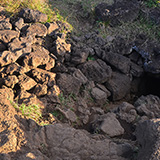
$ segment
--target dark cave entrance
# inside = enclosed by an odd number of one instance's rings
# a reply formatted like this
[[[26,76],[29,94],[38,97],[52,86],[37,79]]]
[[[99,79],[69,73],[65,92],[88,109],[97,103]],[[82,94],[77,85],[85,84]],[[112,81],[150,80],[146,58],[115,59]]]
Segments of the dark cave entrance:
[[[143,83],[141,88],[142,94],[142,95],[146,95],[145,96],[150,94],[160,97],[160,76],[158,77],[159,76],[148,75],[150,74],[145,74],[143,78],[142,79],[142,83]]]

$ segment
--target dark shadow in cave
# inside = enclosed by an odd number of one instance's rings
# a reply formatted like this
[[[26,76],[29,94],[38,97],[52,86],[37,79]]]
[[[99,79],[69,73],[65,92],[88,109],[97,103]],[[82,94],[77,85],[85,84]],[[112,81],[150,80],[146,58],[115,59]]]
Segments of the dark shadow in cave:
[[[159,97],[160,97],[160,77],[158,78],[148,74],[147,73],[144,77],[144,82],[145,84],[143,92],[143,95],[149,95],[150,94],[155,95]]]

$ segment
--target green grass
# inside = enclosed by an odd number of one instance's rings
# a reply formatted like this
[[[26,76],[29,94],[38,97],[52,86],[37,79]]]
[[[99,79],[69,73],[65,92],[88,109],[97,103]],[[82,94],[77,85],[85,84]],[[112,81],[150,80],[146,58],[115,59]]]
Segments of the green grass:
[[[155,7],[159,7],[160,1],[158,0],[147,0],[145,3],[146,6],[150,8]]]
[[[33,120],[39,124],[40,124],[40,122],[42,118],[41,108],[37,105],[34,104],[26,106],[25,104],[18,105],[18,104],[10,100],[10,102],[15,109],[20,112],[21,112],[22,115]]]
[[[56,110],[51,113],[51,114],[59,120],[64,120],[64,116],[60,111]]]

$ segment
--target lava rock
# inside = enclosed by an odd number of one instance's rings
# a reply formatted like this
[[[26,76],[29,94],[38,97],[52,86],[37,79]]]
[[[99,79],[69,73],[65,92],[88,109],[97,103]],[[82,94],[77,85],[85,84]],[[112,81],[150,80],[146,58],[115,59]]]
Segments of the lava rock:
[[[12,30],[0,30],[0,40],[5,43],[11,42],[10,41],[14,38],[19,37],[19,32]]]
[[[116,114],[121,120],[125,120],[126,122],[131,123],[135,121],[138,115],[136,111],[136,108],[132,105],[127,102],[123,102],[123,103],[119,105],[116,109],[113,109],[116,111],[114,111]]]
[[[83,64],[78,66],[78,67],[82,72],[89,80],[101,83],[103,83],[107,81],[111,78],[112,71],[110,66],[109,66],[103,61],[99,59],[95,61],[89,61]]]
[[[103,52],[101,56],[102,60],[103,60],[112,66],[116,68],[123,73],[128,74],[130,70],[131,63],[129,58],[126,57],[119,54],[107,52]]]
[[[55,80],[56,74],[51,72],[49,72],[39,68],[35,68],[37,69],[33,69],[31,72],[32,77],[34,78],[37,83],[45,84],[50,87],[51,87],[55,84]]]
[[[57,78],[57,84],[63,92],[65,94],[70,94],[72,93],[76,95],[79,93],[79,90],[82,84],[77,78],[75,78],[71,75],[64,73],[60,74],[59,75]]]
[[[29,90],[34,87],[37,83],[31,78],[28,76],[24,74],[23,75],[19,75],[18,78],[19,82],[19,86],[20,86],[22,90]]]
[[[137,100],[134,104],[134,107],[135,105],[137,111],[140,115],[144,115],[148,117],[149,118],[160,118],[160,100],[158,96],[150,95],[146,95],[148,96],[142,96],[139,98]]]
[[[127,76],[123,74],[117,72],[113,72],[112,76],[109,81],[106,82],[105,85],[107,89],[111,92],[112,100],[114,101],[119,100],[123,98],[129,93],[130,93],[131,83],[130,78]]]
[[[45,85],[37,84],[34,89],[33,93],[38,97],[39,97],[43,96],[47,94],[47,87],[48,89],[47,85]]]
[[[12,29],[12,25],[9,21],[9,19],[4,20],[0,21],[0,30],[11,30]]]
[[[28,8],[24,9],[22,9],[19,14],[20,16],[20,17],[24,18],[25,23],[36,22],[46,22],[48,18],[47,19],[47,15],[41,12],[36,10],[32,10]]]
[[[117,119],[115,114],[113,113],[108,113],[104,116],[106,117],[103,121],[100,127],[101,130],[105,133],[111,137],[119,136],[120,135],[124,134],[124,130],[123,128]]]
[[[106,103],[107,98],[107,94],[103,91],[100,89],[96,87],[91,90],[91,94],[97,104],[99,104],[104,105],[102,104]]]
[[[26,36],[32,35],[30,36],[36,36],[43,37],[47,35],[47,29],[45,25],[40,23],[35,23],[33,24],[29,27],[27,28],[26,32]]]
[[[136,131],[136,136],[139,143],[141,147],[139,149],[137,160],[148,160],[152,159],[157,160],[160,158],[159,152],[160,144],[160,129],[159,131],[160,125],[160,119],[151,119],[153,120],[148,120],[141,123],[137,126]]]
[[[18,83],[18,78],[14,75],[10,75],[12,76],[8,76],[4,81],[4,82],[7,87],[14,88],[15,84]]]

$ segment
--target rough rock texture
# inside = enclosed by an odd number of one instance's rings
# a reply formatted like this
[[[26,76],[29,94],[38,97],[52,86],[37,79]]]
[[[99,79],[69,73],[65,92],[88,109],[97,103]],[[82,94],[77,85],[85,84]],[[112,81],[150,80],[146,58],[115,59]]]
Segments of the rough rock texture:
[[[134,106],[135,106],[137,111],[139,112],[137,113],[147,116],[149,118],[160,118],[160,101],[159,97],[152,95],[148,95],[146,96],[142,96],[135,102]]]
[[[96,61],[89,61],[85,63],[84,64],[79,66],[79,68],[86,77],[90,80],[92,80],[96,82],[103,83],[107,81],[111,78],[112,71],[110,67],[111,66],[109,66],[103,61],[99,59]]]
[[[46,22],[47,20],[47,15],[42,13],[41,12],[36,10],[37,11],[33,10],[26,8],[27,9],[22,9],[20,13],[20,15],[23,19],[24,17],[25,22],[29,23],[30,22]]]
[[[29,36],[29,35],[34,36],[40,36],[38,37],[42,36],[46,36],[47,32],[47,29],[45,25],[40,23],[34,23],[36,24],[32,24],[26,31],[26,35]]]
[[[72,76],[68,74],[62,73],[64,74],[60,74],[57,80],[57,83],[61,90],[66,94],[68,94],[73,93],[77,95],[79,92],[80,87],[82,83],[76,78],[75,78]]]
[[[137,116],[136,108],[132,105],[126,102],[124,102],[118,106],[115,111],[116,115],[118,115],[119,118],[126,121],[126,122],[131,123],[135,121],[138,115]]]
[[[113,100],[117,100],[121,99],[126,96],[127,92],[128,94],[130,90],[130,81],[129,77],[128,77],[125,75],[117,72],[113,72],[111,79],[107,82],[105,84],[106,88],[111,92],[112,98]]]
[[[5,43],[11,42],[10,41],[14,38],[15,38],[19,36],[19,33],[17,31],[11,30],[0,30],[0,40]]]
[[[116,115],[112,113],[109,113],[103,116],[107,117],[105,118],[104,119],[100,127],[101,130],[109,136],[112,137],[122,135],[124,132],[124,130],[117,119],[116,120]]]
[[[141,123],[137,126],[136,133],[137,139],[141,146],[139,151],[138,158],[136,159],[141,160],[159,160],[160,158],[160,125],[160,119],[153,119],[151,120],[145,121]]]

